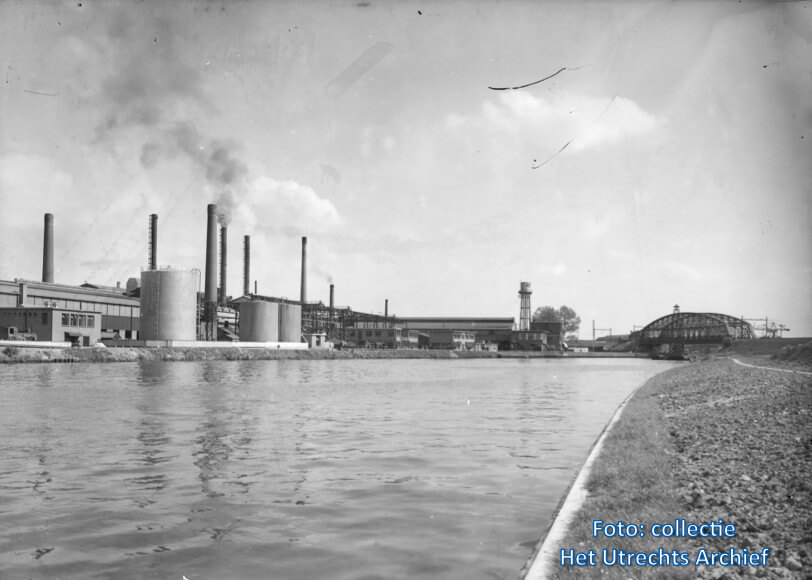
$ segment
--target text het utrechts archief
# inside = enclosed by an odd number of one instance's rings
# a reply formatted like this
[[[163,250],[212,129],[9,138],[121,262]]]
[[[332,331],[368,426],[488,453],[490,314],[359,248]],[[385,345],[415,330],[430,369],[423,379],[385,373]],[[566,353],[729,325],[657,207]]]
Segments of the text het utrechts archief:
[[[570,548],[560,548],[559,565],[564,566],[624,566],[628,567],[685,566],[766,566],[770,553],[770,548],[765,547],[759,551],[750,551],[746,549],[730,548],[724,551],[712,551],[702,548],[694,553],[659,547],[656,551],[644,552],[635,552],[614,548],[602,548],[599,553],[592,549],[581,551]],[[736,538],[736,529],[734,524],[720,520],[698,523],[688,522],[684,519],[677,519],[672,523],[636,524],[619,521],[615,523],[606,523],[602,520],[593,520],[593,537],[612,538],[618,537],[631,538],[641,538],[647,535],[656,538]]]

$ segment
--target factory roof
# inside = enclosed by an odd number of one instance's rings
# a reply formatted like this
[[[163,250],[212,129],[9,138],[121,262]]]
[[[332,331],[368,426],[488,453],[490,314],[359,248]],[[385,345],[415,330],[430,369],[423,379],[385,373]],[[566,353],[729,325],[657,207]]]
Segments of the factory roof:
[[[57,298],[82,300],[85,296],[90,300],[115,304],[139,306],[139,299],[128,297],[119,292],[111,292],[101,289],[21,279],[12,280],[0,280],[0,294],[18,295],[20,291],[20,285],[24,284],[29,294],[46,298]]]
[[[228,302],[229,306],[238,306],[244,302],[261,301],[289,304],[303,304],[297,300],[293,300],[281,297],[275,297],[255,294],[251,294],[238,297],[233,299]]]
[[[126,294],[126,288],[96,284],[85,282],[78,287],[82,288],[86,288],[100,290],[107,292],[119,294]]]

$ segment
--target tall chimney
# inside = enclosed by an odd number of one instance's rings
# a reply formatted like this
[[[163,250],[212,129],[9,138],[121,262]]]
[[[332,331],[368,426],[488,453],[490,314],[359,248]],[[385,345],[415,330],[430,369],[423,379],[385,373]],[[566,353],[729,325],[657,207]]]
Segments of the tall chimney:
[[[222,225],[220,229],[220,298],[220,304],[225,307],[227,300],[227,225]]]
[[[149,270],[157,270],[157,224],[158,218],[157,214],[150,214],[150,247]]]
[[[245,234],[244,239],[244,280],[243,295],[250,295],[250,236]]]
[[[42,282],[54,283],[54,218],[53,214],[47,213],[44,216],[44,236],[43,249]]]
[[[329,307],[331,311],[334,309],[334,284],[330,284],[329,289]]]
[[[388,299],[385,299],[385,310],[384,314],[385,318],[388,318]]]
[[[217,206],[214,204],[208,204],[208,211],[206,257],[205,291],[204,300],[206,304],[216,303],[217,299]]]
[[[302,237],[302,250],[301,273],[301,285],[300,302],[305,303],[307,295],[307,285],[306,262],[307,237]]]

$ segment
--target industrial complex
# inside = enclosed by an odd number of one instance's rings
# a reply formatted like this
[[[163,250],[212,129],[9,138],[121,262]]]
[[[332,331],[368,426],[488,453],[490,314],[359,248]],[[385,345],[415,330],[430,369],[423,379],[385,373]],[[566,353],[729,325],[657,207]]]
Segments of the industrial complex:
[[[158,267],[158,215],[150,214],[148,232],[148,263],[138,279],[130,277],[125,286],[110,287],[84,283],[78,287],[54,282],[54,215],[44,214],[42,280],[0,280],[0,340],[43,342],[73,346],[211,346],[234,345],[293,349],[326,348],[444,349],[490,351],[511,350],[564,352],[567,347],[561,322],[532,321],[531,282],[520,282],[518,295],[520,306],[518,324],[514,318],[440,317],[390,317],[387,299],[383,315],[360,312],[334,303],[335,287],[330,283],[328,303],[307,300],[307,237],[302,238],[300,300],[258,294],[250,288],[251,255],[250,236],[243,236],[243,286],[241,296],[230,297],[226,287],[228,259],[228,227],[219,221],[217,205],[207,206],[207,234],[205,271]],[[586,345],[584,350],[608,350],[620,343],[625,350],[641,349],[657,354],[679,355],[694,348],[725,344],[735,340],[756,338],[754,330],[746,320],[722,314],[682,313],[678,310],[615,342]]]

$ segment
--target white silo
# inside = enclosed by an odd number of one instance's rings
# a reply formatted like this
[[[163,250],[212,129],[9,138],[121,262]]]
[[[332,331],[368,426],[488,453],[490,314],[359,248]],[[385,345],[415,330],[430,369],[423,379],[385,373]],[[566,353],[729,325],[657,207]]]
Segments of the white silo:
[[[140,321],[140,337],[145,340],[178,341],[194,341],[196,337],[196,318],[197,292],[199,284],[199,272],[193,271],[170,269],[141,271]]]

